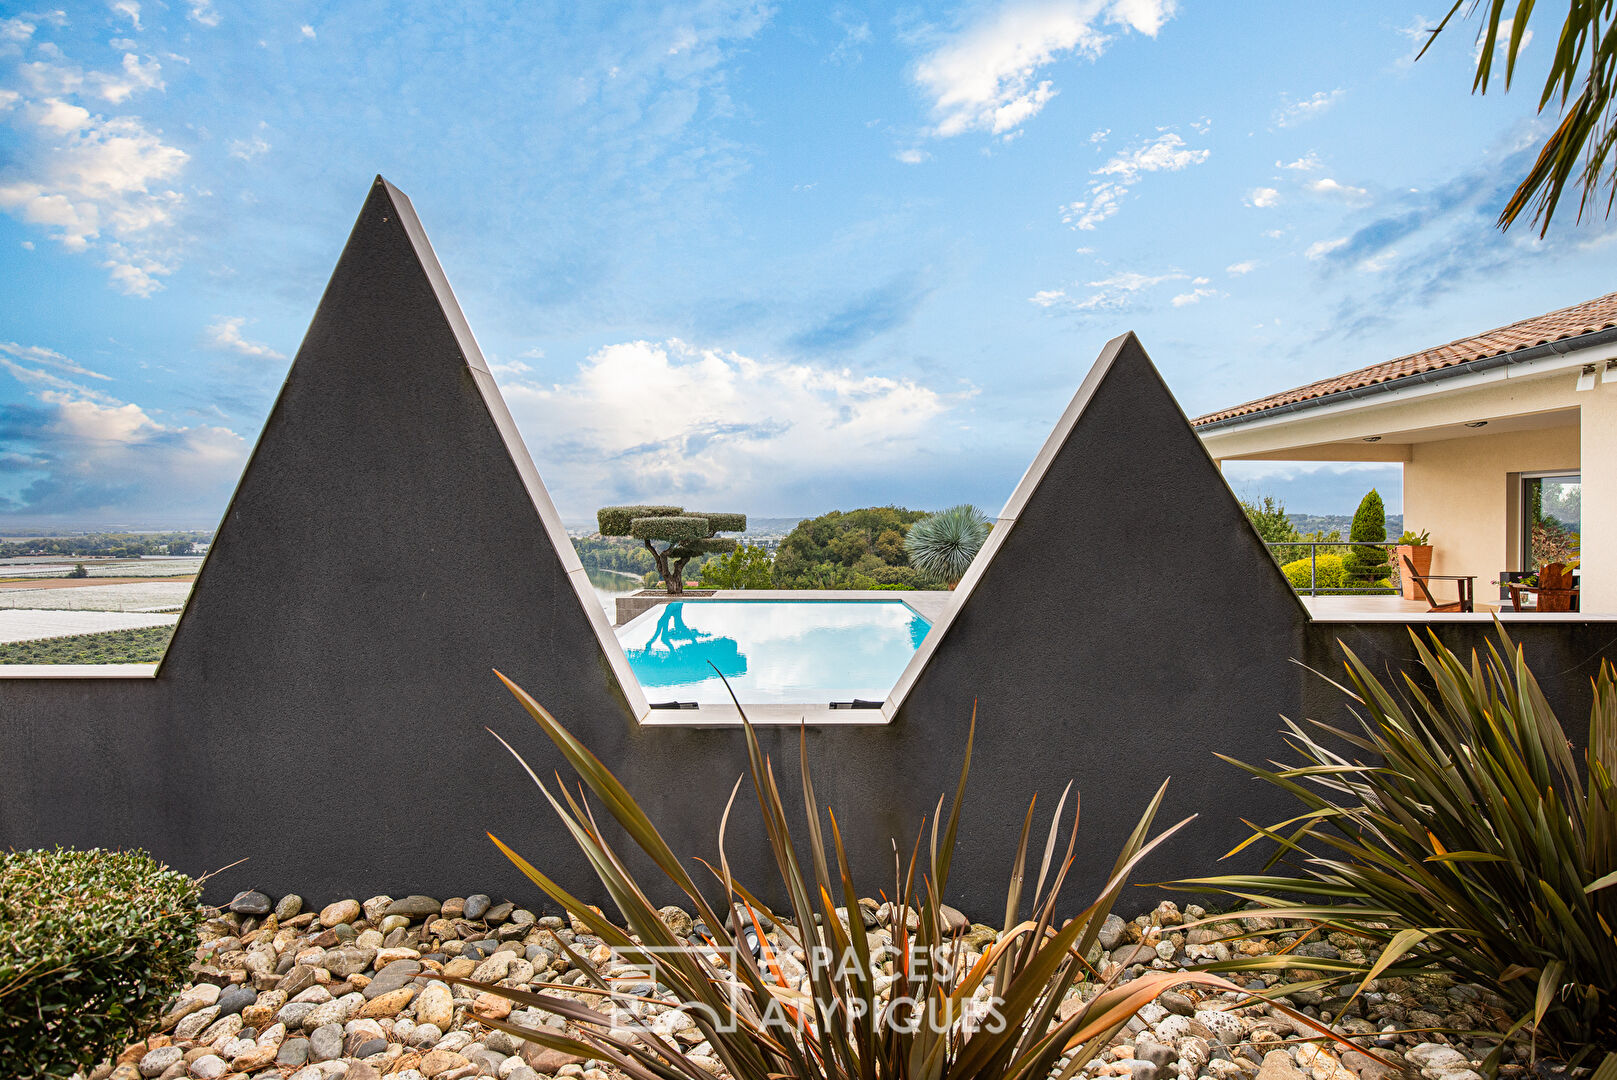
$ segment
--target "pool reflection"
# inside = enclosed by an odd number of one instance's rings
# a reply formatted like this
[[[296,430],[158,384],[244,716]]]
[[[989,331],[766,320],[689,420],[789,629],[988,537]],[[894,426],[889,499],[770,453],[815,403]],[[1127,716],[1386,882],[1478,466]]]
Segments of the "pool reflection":
[[[651,636],[644,647],[626,649],[626,656],[643,687],[660,687],[696,683],[714,677],[714,667],[727,678],[734,679],[747,674],[747,657],[740,652],[738,642],[732,638],[693,630],[685,624],[682,603],[663,604]]]

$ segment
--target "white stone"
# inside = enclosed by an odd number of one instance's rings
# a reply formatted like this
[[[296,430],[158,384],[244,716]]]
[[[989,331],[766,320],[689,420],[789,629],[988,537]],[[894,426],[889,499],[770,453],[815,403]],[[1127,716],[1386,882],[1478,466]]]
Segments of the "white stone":
[[[189,1064],[189,1074],[201,1080],[216,1080],[230,1070],[225,1060],[218,1056],[210,1054],[198,1058]]]

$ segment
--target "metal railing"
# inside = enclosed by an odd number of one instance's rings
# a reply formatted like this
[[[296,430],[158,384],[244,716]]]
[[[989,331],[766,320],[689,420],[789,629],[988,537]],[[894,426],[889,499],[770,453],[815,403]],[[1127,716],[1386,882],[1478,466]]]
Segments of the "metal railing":
[[[1305,547],[1309,549],[1310,574],[1307,589],[1297,587],[1298,594],[1308,596],[1331,595],[1378,595],[1395,596],[1401,594],[1402,571],[1395,558],[1389,557],[1391,586],[1384,588],[1362,585],[1338,588],[1322,588],[1318,586],[1318,560],[1320,548],[1339,549],[1345,558],[1350,549],[1357,547],[1382,547],[1393,551],[1400,545],[1395,541],[1361,541],[1333,540],[1329,541],[1290,541],[1264,542],[1272,553]],[[1276,560],[1283,566],[1293,560]]]

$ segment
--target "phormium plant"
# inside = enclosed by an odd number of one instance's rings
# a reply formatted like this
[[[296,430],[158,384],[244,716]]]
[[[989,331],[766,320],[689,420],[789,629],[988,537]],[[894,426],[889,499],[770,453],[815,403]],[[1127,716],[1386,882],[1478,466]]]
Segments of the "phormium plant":
[[[1240,848],[1262,840],[1277,845],[1266,870],[1285,860],[1295,874],[1246,874],[1192,879],[1179,884],[1257,902],[1277,917],[1310,920],[1383,943],[1379,957],[1362,963],[1289,954],[1209,965],[1207,970],[1297,967],[1362,986],[1376,977],[1443,970],[1499,992],[1513,1012],[1508,1035],[1575,1062],[1617,1051],[1617,853],[1617,679],[1605,661],[1594,680],[1585,773],[1581,778],[1566,736],[1517,647],[1499,625],[1500,644],[1467,663],[1431,635],[1430,646],[1411,633],[1426,683],[1406,673],[1396,697],[1344,646],[1355,728],[1286,721],[1287,741],[1302,761],[1272,768],[1224,759],[1297,797],[1298,815],[1256,831]],[[1497,1048],[1486,1064],[1496,1070],[1501,1055]]]
[[[1003,934],[968,966],[942,912],[971,755],[969,735],[959,782],[947,814],[941,796],[929,832],[924,824],[893,887],[891,976],[873,958],[836,815],[818,806],[806,760],[806,736],[800,735],[800,771],[809,865],[801,861],[771,764],[742,715],[751,778],[789,912],[771,912],[752,891],[733,879],[724,852],[725,824],[743,780],[739,779],[719,826],[719,867],[711,869],[724,899],[713,905],[626,789],[598,759],[527,693],[505,682],[620,826],[686,898],[713,938],[697,947],[673,931],[599,829],[590,809],[558,782],[556,792],[532,775],[623,915],[627,933],[492,836],[492,840],[540,888],[644,977],[669,988],[727,1073],[736,1080],[1070,1080],[1144,1005],[1175,985],[1195,984],[1223,991],[1240,989],[1214,974],[1156,970],[1120,985],[1099,978],[1085,961],[1120,890],[1138,862],[1190,819],[1150,837],[1163,785],[1119,854],[1101,894],[1075,917],[1057,925],[1058,897],[1074,861],[1077,806],[1064,856],[1057,851],[1067,791],[1056,808],[1031,894],[1023,895],[1033,808],[1029,807],[1011,869]],[[636,1080],[712,1080],[680,1041],[573,999],[457,979],[449,980],[566,1017],[573,1034],[480,1017],[483,1023],[555,1050],[610,1061]],[[604,972],[568,945],[563,948],[604,1002],[624,1003]],[[787,963],[767,941],[765,917],[802,958],[802,969]],[[1089,996],[1066,1000],[1079,981],[1094,981]],[[1298,1021],[1328,1035],[1316,1022],[1287,1010]],[[734,932],[718,911],[737,912]],[[547,988],[577,993],[580,987],[547,984]]]
[[[0,1062],[42,1077],[66,1077],[89,1068],[145,1034],[167,999],[183,984],[196,943],[201,883],[158,864],[142,852],[56,850],[0,852]]]

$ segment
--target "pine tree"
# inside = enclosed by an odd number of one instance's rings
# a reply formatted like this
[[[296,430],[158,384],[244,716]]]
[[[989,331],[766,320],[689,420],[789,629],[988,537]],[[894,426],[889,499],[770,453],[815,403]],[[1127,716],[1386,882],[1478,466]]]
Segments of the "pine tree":
[[[1354,546],[1350,550],[1347,562],[1348,577],[1356,584],[1371,585],[1390,576],[1391,567],[1387,560],[1387,548],[1380,546]],[[1349,540],[1359,542],[1384,542],[1386,538],[1386,520],[1384,504],[1377,491],[1373,488],[1362,500],[1354,516]]]

